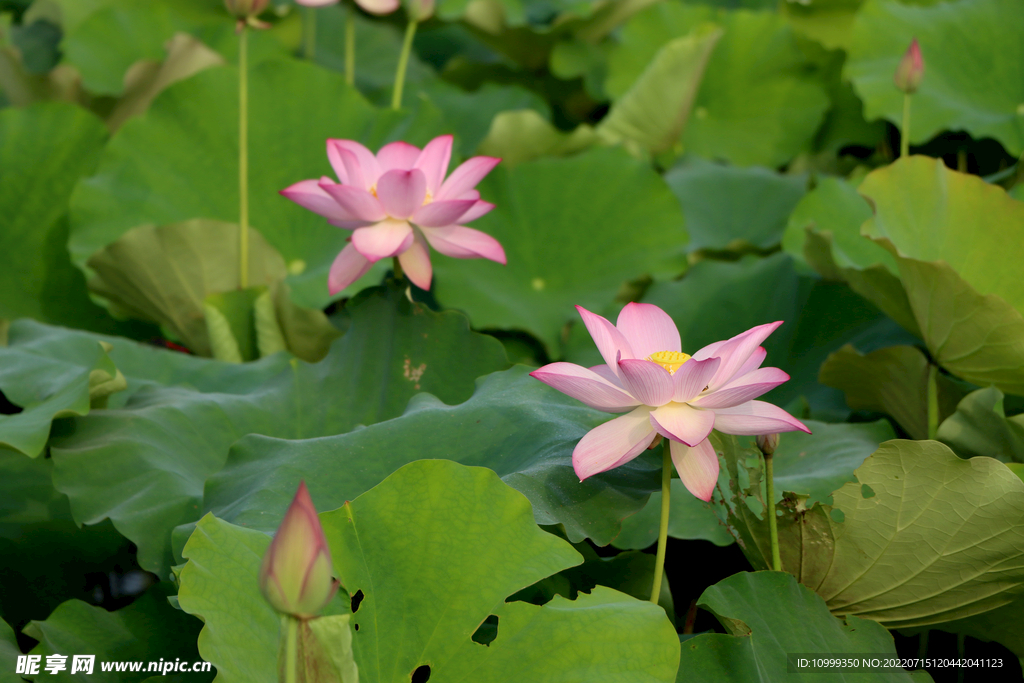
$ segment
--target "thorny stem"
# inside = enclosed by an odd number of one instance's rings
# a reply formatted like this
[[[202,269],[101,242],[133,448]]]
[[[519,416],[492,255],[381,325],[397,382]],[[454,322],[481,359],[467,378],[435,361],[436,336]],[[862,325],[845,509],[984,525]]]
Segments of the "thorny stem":
[[[356,60],[355,45],[356,38],[355,31],[355,24],[354,9],[351,3],[347,7],[345,26],[345,75],[346,83],[350,86],[355,86],[355,58]]]
[[[303,7],[303,53],[305,58],[310,61],[315,60],[316,44],[316,28],[317,24],[316,17],[317,8],[313,7]]]
[[[239,195],[240,199],[239,268],[239,287],[246,290],[248,283],[249,237],[248,233],[249,223],[248,188],[248,113],[247,58],[248,28],[243,23],[239,36]]]
[[[401,109],[402,95],[407,67],[418,22],[411,19],[408,23],[396,73],[392,101],[392,109],[396,110]]]
[[[285,663],[284,672],[284,683],[295,683],[297,679],[296,671],[297,663],[297,640],[299,620],[289,615],[283,617],[286,623]]]
[[[937,385],[938,366],[930,363],[927,384],[927,417],[928,439],[932,440],[936,440],[939,420],[938,392]]]
[[[902,122],[900,144],[901,149],[900,154],[901,159],[909,155],[910,118],[911,106],[911,94],[905,94],[904,97]]]
[[[764,458],[765,468],[767,503],[767,508],[772,556],[772,569],[775,571],[782,571],[782,566],[779,545],[775,503],[774,498],[773,465],[773,454],[762,453]]]
[[[652,593],[650,601],[657,605],[660,597],[664,570],[670,509],[671,480],[672,464],[669,439],[664,439],[663,456],[661,516]]]

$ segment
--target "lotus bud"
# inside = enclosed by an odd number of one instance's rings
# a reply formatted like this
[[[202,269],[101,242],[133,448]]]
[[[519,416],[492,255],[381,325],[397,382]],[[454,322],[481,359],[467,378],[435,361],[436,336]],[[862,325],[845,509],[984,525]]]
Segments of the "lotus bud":
[[[229,12],[238,19],[246,19],[257,16],[265,10],[269,4],[269,0],[225,0],[225,4]]]
[[[435,7],[435,0],[405,0],[406,9],[410,20],[420,22],[427,20],[433,15]]]
[[[779,434],[775,433],[774,434],[762,435],[758,435],[756,438],[756,443],[757,447],[764,455],[769,456],[773,455],[779,444]]]
[[[259,576],[261,590],[265,598],[277,611],[302,619],[307,619],[317,616],[334,596],[339,584],[332,576],[333,570],[328,545],[306,485],[302,482],[269,548],[264,556]]]
[[[900,91],[906,94],[912,94],[918,90],[923,78],[925,66],[917,39],[915,37],[901,60],[894,76],[895,85]]]
[[[397,10],[400,4],[400,0],[355,0],[357,5],[366,12],[376,15],[385,15]],[[320,7],[339,3],[339,0],[295,0],[298,4],[309,7]],[[431,6],[433,6],[433,0],[431,0]]]

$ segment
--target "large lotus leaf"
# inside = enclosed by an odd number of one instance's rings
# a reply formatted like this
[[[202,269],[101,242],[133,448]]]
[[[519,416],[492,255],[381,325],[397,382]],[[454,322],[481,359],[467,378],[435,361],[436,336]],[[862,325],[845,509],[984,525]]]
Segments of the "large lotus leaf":
[[[1024,527],[1024,482],[1001,463],[985,456],[962,460],[939,441],[886,441],[856,472],[858,481],[848,483],[833,493],[833,508],[818,506],[808,509],[797,499],[783,502],[779,533],[783,567],[821,595],[835,615],[853,614],[878,621],[890,628],[936,624],[981,614],[1010,603],[1024,591],[1024,554],[1021,550]],[[745,514],[746,524],[757,548],[744,547],[747,557],[760,562],[768,555],[768,525]]]
[[[819,377],[821,383],[843,391],[848,405],[855,410],[865,410],[889,414],[912,438],[923,439],[928,437],[928,385],[929,363],[922,350],[911,346],[897,346],[880,349],[867,354],[860,353],[850,344],[829,355],[821,366]],[[937,378],[939,420],[953,413],[964,393],[960,386],[940,374]]]
[[[589,0],[497,0],[494,4],[498,14],[499,25],[520,26],[526,24],[544,26],[560,15],[585,18],[602,4]],[[437,16],[446,20],[462,19],[469,16],[467,10],[472,0],[441,0],[437,3],[436,12]]]
[[[521,328],[540,338],[550,350],[557,349],[563,326],[576,315],[572,305],[595,308],[614,297],[624,282],[648,274],[670,274],[682,268],[686,236],[678,203],[662,179],[646,164],[634,159],[621,149],[596,149],[569,159],[544,159],[504,169],[499,166],[480,186],[482,197],[498,206],[493,212],[474,222],[473,226],[499,239],[509,259],[506,267],[481,259],[465,261],[434,257],[437,299],[448,306],[466,310],[477,327]]]
[[[46,458],[28,459],[18,454],[0,452],[0,614],[17,627],[32,619],[45,617],[62,602],[70,598],[93,599],[89,576],[103,575],[111,571],[124,572],[116,568],[119,563],[131,556],[127,542],[109,523],[79,529],[74,523],[66,496],[56,491],[52,483],[52,461]]]
[[[814,503],[832,504],[832,493],[846,483],[855,480],[854,471],[878,448],[879,443],[894,436],[892,428],[884,421],[855,424],[831,424],[806,420],[812,434],[794,432],[781,435],[780,444],[774,456],[775,502],[785,515],[813,508],[813,514],[807,516],[810,523],[821,523],[821,508]],[[771,555],[765,514],[766,488],[764,484],[763,460],[750,437],[733,437],[716,433],[713,442],[725,462],[719,477],[719,492],[714,505],[715,513],[723,518],[745,554],[756,569],[769,568]],[[803,532],[799,525],[783,525],[780,529],[784,568],[795,573],[803,557],[788,554],[802,550]],[[814,548],[814,543],[807,543],[809,552]]]
[[[996,609],[966,618],[940,624],[930,627],[939,630],[954,633],[968,635],[983,641],[995,641],[1006,647],[1019,657],[1024,670],[1024,629],[1020,617],[1024,604],[1024,596],[1019,596],[1015,601]]]
[[[71,364],[30,352],[25,354],[19,349],[0,348],[0,357],[6,357],[7,363],[0,363],[0,389],[10,402],[21,408],[21,412],[10,415],[0,415],[0,449],[11,449],[33,458],[41,454],[46,446],[52,423],[56,418],[87,414],[91,407],[103,407],[109,390],[124,388],[123,379],[101,342],[93,339],[82,339],[75,342],[78,363]]]
[[[499,680],[514,671],[517,678],[534,681],[672,681],[677,667],[676,635],[661,608],[606,588],[595,588],[591,594],[570,602],[557,596],[543,608],[518,602],[504,603],[506,596],[582,559],[567,543],[536,529],[528,500],[502,483],[492,471],[444,461],[422,461],[405,466],[378,486],[342,508],[322,517],[339,578],[349,591],[362,590],[364,597],[353,619],[358,629],[352,641],[362,681],[405,682],[418,667],[427,664],[438,681]],[[497,638],[485,646],[472,641],[471,636],[491,613],[498,617]],[[412,522],[409,526],[393,524],[396,517]]]
[[[162,225],[200,217],[231,222],[238,221],[238,138],[237,69],[229,66],[211,68],[169,87],[155,99],[146,116],[126,123],[106,147],[97,174],[79,184],[72,198],[72,225],[69,246],[74,262],[83,268],[88,258],[132,228],[146,224]],[[344,76],[293,60],[273,60],[254,66],[249,75],[249,191],[251,223],[285,259],[290,271],[300,273],[289,278],[295,302],[311,308],[322,308],[328,300],[326,274],[333,259],[344,246],[348,233],[328,225],[325,219],[277,195],[278,191],[300,180],[332,174],[324,148],[327,137],[358,139],[372,148],[398,137],[422,145],[438,132],[434,119],[417,126],[409,113],[377,111],[344,82]]]
[[[654,554],[632,550],[620,553],[612,557],[600,557],[589,542],[581,542],[573,546],[584,558],[584,562],[546,578],[514,594],[509,601],[517,600],[539,605],[547,604],[556,594],[574,601],[581,592],[589,592],[596,586],[603,586],[617,590],[642,600],[649,600],[652,590],[656,558]],[[671,621],[676,622],[671,590],[667,578],[663,577],[658,604],[663,608]],[[496,634],[498,624],[494,623],[492,633]],[[490,620],[485,626],[491,626]],[[481,642],[481,638],[477,637],[477,642]]]
[[[788,668],[788,655],[804,653],[827,657],[871,653],[879,657],[898,657],[892,637],[882,626],[867,619],[849,616],[842,620],[832,616],[821,598],[786,574],[777,572],[743,572],[734,575],[706,589],[697,604],[714,613],[728,634],[702,634],[683,642],[677,682],[694,681],[781,683],[795,678]],[[885,671],[873,670],[871,680],[904,683],[930,681],[926,674],[921,678],[902,669]],[[799,680],[816,682],[860,681],[864,674],[854,673],[848,676],[830,672],[799,672]]]
[[[868,0],[856,16],[845,74],[865,103],[865,113],[869,119],[884,117],[898,125],[902,118],[903,95],[894,85],[892,79],[898,64],[913,38],[918,39],[926,66],[925,76],[912,101],[911,143],[924,143],[943,130],[967,130],[974,138],[995,137],[1013,157],[1024,151],[1024,117],[1020,106],[1024,99],[1024,22],[1018,21],[1020,7],[1016,0],[961,0],[957,2],[940,2],[928,7],[907,6],[891,0]],[[964,53],[999,57],[995,59],[962,59]]]
[[[873,202],[876,215],[862,226],[863,233],[879,241],[895,255],[902,281],[924,341],[938,363],[957,376],[981,385],[992,384],[1009,393],[1024,394],[1024,280],[1018,277],[1019,263],[1007,246],[1024,240],[1024,204],[1007,196],[1004,190],[979,178],[947,169],[941,161],[915,155],[868,174],[858,190]]]
[[[872,302],[910,333],[920,337],[920,332],[898,274],[898,267],[892,255],[879,245],[861,235],[860,226],[872,216],[870,206],[852,184],[840,179],[826,178],[798,204],[790,217],[782,242],[783,249],[799,261],[806,262],[827,279],[847,282],[851,289]]]
[[[67,656],[66,669],[54,675],[47,672],[39,676],[43,680],[115,683],[140,681],[151,676],[153,672],[145,670],[150,662],[179,659],[191,662],[199,660],[195,642],[201,623],[171,606],[167,601],[168,583],[156,585],[128,606],[113,612],[76,600],[70,600],[57,607],[46,620],[32,621],[22,632],[40,642],[30,653],[44,656],[42,662],[45,667],[47,655],[60,654]],[[94,654],[96,658],[92,673],[70,673],[73,654]],[[102,663],[127,660],[145,662],[142,671],[103,671]],[[209,681],[213,678],[207,674],[196,679]]]
[[[505,167],[549,156],[564,156],[587,149],[596,142],[596,133],[590,125],[582,124],[571,132],[560,131],[546,118],[536,111],[531,109],[501,112],[495,116],[487,135],[480,143],[477,152],[482,155],[500,157]]]
[[[828,49],[833,50],[839,49],[846,50],[850,43],[854,20],[864,0],[809,0],[805,2],[789,2],[779,5],[780,10],[792,25],[797,32],[819,42]]]
[[[223,363],[121,338],[45,325],[26,319],[13,321],[9,330],[7,347],[0,347],[0,367],[11,380],[0,384],[9,397],[22,391],[29,401],[40,391],[51,391],[64,386],[95,367],[97,349],[103,344],[111,347],[107,354],[127,381],[127,388],[108,397],[107,408],[122,407],[133,394],[146,385],[184,385],[206,392],[255,391],[289,365],[289,356],[281,354],[242,366]]]
[[[624,141],[628,147],[655,154],[669,151],[676,147],[687,123],[710,56],[722,33],[713,23],[697,27],[688,35],[671,40],[661,48],[628,91],[615,101],[608,114],[596,129],[603,139],[613,142]]]
[[[469,398],[476,377],[508,366],[499,341],[470,331],[465,317],[455,312],[437,313],[409,302],[400,286],[367,290],[350,304],[351,324],[346,334],[335,342],[326,358],[315,365],[292,359],[278,374],[255,385],[235,370],[236,384],[225,382],[208,392],[185,386],[168,387],[150,386],[139,390],[123,408],[94,412],[89,418],[75,419],[54,436],[55,485],[69,496],[76,521],[91,524],[108,517],[123,534],[139,546],[139,565],[162,575],[171,562],[170,533],[175,526],[197,520],[205,480],[223,466],[231,443],[251,433],[294,439],[318,437],[347,432],[359,424],[368,424],[400,415],[412,395],[425,390],[453,403]],[[265,378],[261,365],[254,371]]]
[[[962,457],[988,456],[1006,462],[1024,462],[1024,414],[1006,418],[1003,406],[1003,394],[993,386],[972,392],[962,399],[955,412],[939,425],[937,438],[949,446]]]
[[[764,250],[779,244],[788,218],[806,192],[807,178],[801,175],[781,175],[762,168],[738,168],[691,158],[667,172],[664,178],[682,205],[690,240],[689,249],[723,250],[730,246],[751,245]]]
[[[735,541],[716,514],[715,509],[690,494],[680,480],[674,478],[671,483],[670,515],[668,533],[669,537],[690,540],[696,539],[707,540],[719,546],[729,545]],[[625,549],[646,549],[657,541],[660,525],[661,491],[654,492],[643,509],[623,520],[621,533],[612,541],[615,547]]]
[[[654,284],[643,297],[644,301],[658,305],[671,315],[679,327],[684,351],[691,353],[707,344],[731,337],[751,327],[778,320],[786,322],[763,343],[768,352],[766,365],[780,367],[791,375],[791,380],[767,395],[767,400],[783,405],[803,394],[815,408],[843,411],[843,403],[839,393],[817,384],[818,367],[829,353],[847,342],[874,346],[907,340],[905,333],[872,306],[842,284],[827,282],[797,274],[790,258],[782,253],[763,259],[750,256],[735,262],[700,261],[679,281]],[[580,324],[573,331],[590,354],[593,344]],[[571,359],[589,366],[602,362],[589,356]]]
[[[0,683],[23,683],[22,678],[14,673],[16,669],[17,657],[22,654],[17,642],[14,632],[6,621],[0,618]]]
[[[107,134],[101,122],[84,109],[66,103],[46,102],[23,108],[7,108],[0,112],[0,167],[4,180],[0,187],[0,291],[4,292],[0,305],[0,318],[33,317],[38,319],[96,329],[114,330],[113,321],[87,297],[83,279],[70,262],[66,251],[68,202],[75,182],[95,169]]]
[[[166,226],[141,226],[129,231],[89,259],[88,265],[97,274],[89,283],[90,289],[107,300],[122,313],[159,323],[197,353],[206,356],[212,355],[211,337],[203,313],[209,296],[231,291],[238,287],[240,267],[238,256],[239,227],[234,224],[200,219]],[[273,316],[288,341],[287,348],[305,361],[315,362],[325,355],[331,342],[340,335],[321,311],[301,309],[282,296],[287,268],[281,256],[269,246],[260,233],[250,228],[248,274],[250,287],[264,287],[274,294],[279,304]]]
[[[591,681],[596,672],[607,671],[607,680],[672,681],[675,636],[661,609],[603,587],[574,601],[557,598],[543,607],[518,602],[504,603],[505,597],[583,559],[568,544],[536,528],[527,500],[501,483],[491,471],[443,461],[421,461],[406,466],[341,509],[321,514],[337,574],[348,591],[364,593],[352,620],[359,626],[352,639],[362,681],[406,681],[419,665],[429,665],[431,681],[498,680],[510,671],[531,681]],[[258,595],[257,578],[260,559],[270,540],[261,533],[228,524],[209,515],[199,522],[183,553],[190,560],[181,573],[180,603],[185,610],[202,616],[207,623],[199,642],[202,655],[214,662],[225,681],[275,681],[276,616]],[[490,614],[497,616],[497,636],[487,646],[470,640]],[[395,514],[410,521],[410,525],[394,525]],[[558,648],[559,657],[550,657],[551,647]]]
[[[773,12],[731,11],[671,3],[661,3],[636,15],[623,28],[621,42],[609,55],[609,76],[604,87],[613,98],[619,98],[637,78],[662,45],[689,32],[700,23],[711,20],[721,25],[725,32],[711,56],[682,140],[684,150],[709,158],[722,158],[737,164],[776,167],[784,164],[810,144],[830,102],[821,83],[812,75],[809,60],[800,49],[792,29],[783,17]]]
[[[461,405],[447,405],[427,394],[414,398],[403,416],[336,436],[296,442],[252,436],[233,446],[226,467],[208,481],[204,502],[205,509],[230,522],[266,531],[275,530],[300,480],[305,479],[320,507],[337,507],[368,490],[404,464],[422,458],[454,459],[464,464],[490,467],[531,501],[538,524],[562,524],[570,541],[577,542],[589,537],[600,545],[607,545],[619,532],[621,519],[641,508],[650,493],[660,487],[660,456],[646,454],[628,464],[580,482],[570,465],[573,446],[586,432],[612,417],[587,407],[528,376],[528,368],[518,367],[480,379],[474,396]]]

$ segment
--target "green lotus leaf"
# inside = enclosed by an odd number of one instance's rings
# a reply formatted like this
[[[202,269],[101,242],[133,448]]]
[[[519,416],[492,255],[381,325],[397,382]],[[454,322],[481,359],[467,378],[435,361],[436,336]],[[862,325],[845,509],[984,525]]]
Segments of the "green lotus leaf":
[[[45,458],[29,459],[15,453],[0,452],[0,577],[0,604],[4,618],[14,625],[19,626],[49,613],[69,597],[93,600],[88,578],[91,573],[108,571],[124,558],[130,557],[129,543],[107,523],[91,527],[80,528],[74,523],[66,496],[56,491],[52,483],[52,460]]]
[[[840,393],[817,383],[818,369],[829,353],[848,341],[869,347],[909,341],[907,335],[875,308],[844,285],[798,274],[791,259],[786,254],[777,254],[764,259],[748,256],[736,262],[700,261],[678,281],[653,284],[643,297],[643,301],[658,305],[671,315],[679,327],[684,351],[691,353],[710,343],[729,338],[757,325],[780,320],[785,322],[763,344],[768,353],[765,365],[778,367],[790,374],[792,379],[765,396],[767,400],[783,406],[803,395],[815,410],[824,410],[843,418],[846,412]],[[594,346],[582,325],[573,327],[572,350],[582,349],[585,353],[572,353],[569,360],[588,366],[601,362]],[[613,320],[618,311],[607,311]]]
[[[650,493],[660,487],[660,457],[649,452],[628,464],[580,482],[571,465],[571,452],[577,441],[589,430],[611,418],[608,414],[595,411],[528,376],[529,369],[520,366],[480,379],[474,396],[461,405],[448,405],[425,393],[411,401],[404,415],[337,436],[304,440],[286,440],[251,436],[234,445],[224,469],[208,479],[203,504],[206,510],[229,522],[269,532],[277,527],[283,514],[300,480],[305,479],[313,497],[324,508],[338,507],[369,489],[406,463],[423,458],[453,459],[467,465],[489,467],[531,501],[538,524],[561,524],[572,543],[590,538],[599,545],[606,545],[619,533],[620,520],[641,508]]]
[[[898,267],[893,256],[877,244],[861,235],[860,226],[872,216],[870,206],[851,184],[840,179],[826,178],[797,205],[790,217],[782,242],[783,249],[799,261],[807,263],[827,280],[846,281],[850,288],[876,305],[911,334],[921,336],[905,292],[898,277]]]
[[[820,43],[826,48],[832,50],[840,49],[845,50],[849,48],[854,20],[864,0],[817,0],[813,2],[801,3],[790,2],[779,5],[779,9],[792,25],[796,32]]]
[[[477,150],[482,155],[499,157],[506,167],[548,156],[564,156],[585,150],[596,142],[596,133],[588,124],[582,124],[570,133],[560,131],[538,112],[531,109],[501,112],[495,116],[487,135],[481,142]]]
[[[179,659],[190,662],[200,660],[195,644],[201,623],[173,607],[167,601],[169,583],[154,586],[128,606],[113,612],[74,599],[60,604],[46,620],[32,621],[22,632],[39,641],[31,653],[43,656],[44,666],[48,655],[59,654],[67,656],[66,669],[55,676],[47,672],[43,674],[44,680],[116,683],[139,681],[150,677],[149,663]],[[70,673],[73,654],[95,654],[93,673]],[[103,671],[100,663],[118,661],[146,662],[142,671]]]
[[[703,680],[736,683],[758,680],[764,683],[790,681],[794,675],[787,667],[789,655],[803,653],[834,657],[850,654],[876,653],[880,656],[898,657],[892,637],[881,625],[852,615],[840,620],[832,616],[821,598],[787,574],[776,572],[743,572],[734,575],[706,589],[698,601],[698,605],[714,613],[728,634],[700,634],[683,642],[677,681]],[[909,683],[931,681],[926,673],[922,676],[899,669],[891,671],[872,671],[872,680]],[[800,672],[800,680],[819,682],[846,680],[845,676],[832,672]]]
[[[858,12],[854,24],[844,76],[851,81],[865,104],[865,113],[868,119],[883,117],[899,126],[902,119],[903,95],[892,82],[896,67],[914,38],[918,40],[926,66],[925,77],[912,100],[910,138],[911,144],[922,144],[944,130],[966,130],[976,139],[988,137],[997,139],[1013,157],[1024,151],[1024,27],[1019,21],[1006,21],[1020,9],[1015,0],[966,0],[934,3],[926,7],[905,5],[893,0],[867,0]],[[1000,56],[995,60],[965,60],[961,56],[968,53]]]
[[[11,347],[0,349],[0,357],[9,362],[0,363],[0,389],[10,402],[21,408],[21,412],[0,416],[0,449],[11,449],[33,458],[39,456],[45,449],[53,421],[58,418],[86,414],[93,408],[105,406],[107,395],[99,385],[118,380],[119,371],[102,344],[94,339],[76,339],[73,343],[77,364],[70,364],[38,354]],[[17,342],[16,331],[8,336]]]
[[[610,111],[597,128],[598,134],[608,142],[625,142],[628,148],[656,154],[671,150],[676,147],[689,119],[693,105],[711,54],[722,35],[722,30],[710,23],[699,26],[687,35],[670,41],[663,46],[629,89],[613,103]]]
[[[671,483],[670,514],[668,533],[669,537],[688,540],[699,539],[709,541],[719,546],[727,546],[735,541],[717,515],[714,508],[690,494],[680,480],[674,478]],[[658,491],[653,493],[643,509],[623,520],[621,532],[611,544],[620,549],[646,549],[657,541],[660,524],[662,493]]]
[[[493,7],[498,11],[499,25],[519,27],[525,24],[538,24],[542,26],[560,15],[586,18],[601,5],[588,0],[497,0]],[[471,0],[441,0],[437,3],[436,16],[446,20],[454,20],[466,17]]]
[[[500,482],[494,472],[443,461],[419,461],[406,466],[340,509],[320,514],[338,577],[350,593],[363,592],[352,620],[357,627],[352,640],[361,682],[408,681],[414,669],[429,665],[432,680],[498,680],[510,671],[531,681],[602,680],[672,681],[677,664],[674,631],[660,608],[601,586],[573,601],[557,597],[544,606],[504,601],[511,593],[583,560],[569,544],[536,528],[527,500]],[[257,575],[261,556],[270,540],[258,532],[237,527],[209,515],[201,520],[183,552],[190,560],[181,573],[180,603],[185,610],[202,616],[206,622],[199,648],[227,681],[276,681],[274,612],[258,596]],[[497,617],[497,636],[486,645],[472,639],[491,614]],[[412,524],[394,525],[395,514]]]
[[[22,678],[14,673],[16,669],[17,659],[22,653],[13,630],[5,620],[0,619],[0,683],[22,683]]]
[[[1016,600],[1002,607],[963,619],[955,620],[930,627],[938,630],[971,636],[983,641],[995,641],[1009,649],[1021,660],[1024,668],[1024,633],[1019,616],[1024,605],[1024,596],[1019,596]],[[909,634],[925,630],[922,628],[904,631]],[[1008,665],[1004,661],[1003,666]]]
[[[620,44],[609,54],[609,75],[604,87],[614,100],[622,96],[644,70],[662,46],[707,21],[713,21],[725,30],[710,59],[681,142],[685,151],[709,158],[722,158],[739,165],[781,166],[809,146],[830,103],[821,83],[809,73],[809,62],[786,19],[774,12],[732,11],[675,3],[660,3],[637,14],[622,29]]]
[[[226,66],[207,69],[166,89],[154,101],[145,117],[129,120],[107,144],[96,175],[81,182],[72,196],[70,250],[74,263],[83,269],[91,256],[139,225],[165,225],[200,217],[229,222],[238,222],[238,97],[237,68]],[[344,82],[343,76],[297,60],[271,60],[253,66],[249,75],[249,189],[251,224],[284,258],[289,268],[293,300],[309,308],[321,308],[329,301],[326,279],[330,264],[344,246],[348,233],[328,225],[325,219],[279,196],[278,191],[299,181],[332,173],[324,148],[327,137],[357,139],[374,149],[397,137],[421,146],[440,131],[430,111],[417,119],[408,113],[376,110]],[[347,291],[350,295],[366,284],[361,281]],[[378,279],[386,263],[376,269]]]
[[[662,179],[645,163],[636,160],[620,149],[595,149],[568,159],[544,159],[506,168],[498,167],[479,186],[482,196],[498,208],[474,222],[472,226],[497,238],[503,245],[509,262],[505,267],[483,259],[463,260],[434,257],[436,297],[445,305],[467,311],[477,328],[525,329],[537,337],[551,350],[557,349],[564,325],[575,316],[574,304],[594,309],[615,296],[624,282],[646,274],[669,275],[683,268],[686,234],[677,202]]]
[[[855,410],[865,410],[888,414],[913,438],[923,439],[928,437],[928,384],[929,362],[921,350],[911,346],[899,346],[883,348],[864,355],[848,344],[830,355],[822,365],[818,376],[821,383],[843,391],[848,405]],[[940,419],[953,414],[964,393],[961,387],[939,374],[937,380]]]
[[[330,343],[340,335],[321,311],[300,308],[289,301],[285,280],[287,268],[279,253],[269,246],[260,233],[250,228],[248,274],[252,287],[239,294],[238,225],[215,221],[198,219],[165,226],[141,226],[129,231],[89,259],[88,265],[97,275],[88,283],[91,290],[109,301],[121,313],[161,324],[197,354],[207,356],[214,355],[211,334],[204,314],[208,304],[220,311],[216,301],[229,297],[246,299],[235,303],[230,319],[238,324],[231,328],[240,336],[245,329],[255,341],[246,344],[240,360],[257,358],[253,304],[257,296],[267,292],[274,300],[268,311],[283,328],[278,334],[294,354],[309,362],[319,361],[327,352]]]
[[[504,352],[498,340],[471,332],[464,316],[455,312],[435,313],[408,300],[401,285],[366,290],[349,304],[351,323],[346,334],[334,342],[325,360],[312,365],[293,358],[268,377],[267,364],[257,364],[249,377],[234,364],[216,363],[209,371],[224,367],[225,377],[207,387],[150,385],[138,390],[122,408],[94,412],[91,419],[69,420],[53,438],[54,480],[58,489],[69,496],[76,521],[91,524],[110,517],[116,528],[139,546],[139,565],[163,576],[171,563],[170,530],[200,517],[204,482],[223,466],[231,443],[250,433],[294,439],[328,436],[400,415],[412,395],[426,390],[451,403],[469,399],[476,377],[508,366]]]
[[[694,157],[666,172],[665,179],[682,206],[688,232],[691,237],[689,248],[692,252],[699,249],[722,250],[732,247],[752,246],[764,250],[779,244],[788,218],[805,193],[807,182],[806,176],[777,174],[762,168],[742,168],[720,165]]]
[[[65,247],[68,231],[67,215],[69,198],[76,181],[94,171],[108,133],[101,122],[85,110],[67,103],[47,102],[24,108],[5,108],[0,114],[0,166],[5,181],[0,185],[0,278],[0,288],[4,293],[0,305],[0,318],[31,317],[46,321],[111,332],[118,328],[105,312],[88,299],[82,277],[70,263]]]
[[[284,354],[240,366],[234,366],[121,338],[45,325],[23,318],[10,324],[7,347],[0,347],[0,365],[11,378],[9,382],[0,383],[0,389],[12,395],[25,396],[26,402],[39,393],[59,389],[83,373],[90,375],[95,366],[96,350],[110,348],[106,353],[127,381],[127,389],[106,397],[109,408],[120,408],[142,387],[184,385],[205,392],[238,391],[255,391],[289,366],[289,357]]]
[[[596,586],[605,586],[627,594],[641,600],[649,600],[652,591],[655,565],[655,555],[634,550],[620,553],[612,557],[600,557],[590,544],[582,542],[573,546],[584,558],[584,562],[546,578],[514,594],[508,601],[517,600],[539,605],[546,604],[556,595],[572,600],[576,599],[580,593],[590,592]],[[671,621],[676,622],[672,594],[667,578],[663,576],[658,605],[663,608]],[[474,637],[478,643],[482,640],[479,633]],[[493,623],[493,633],[497,634],[497,624]],[[485,625],[491,625],[490,619]]]
[[[1007,244],[1017,244],[1024,236],[1024,204],[1007,196],[1003,189],[968,175],[949,170],[938,160],[915,155],[868,174],[858,191],[873,202],[876,215],[862,226],[862,233],[875,239],[895,255],[901,280],[924,341],[937,363],[960,378],[982,385],[993,384],[1007,393],[1024,394],[1024,280],[1018,277],[1019,264]]]
[[[1024,462],[1024,414],[1006,418],[1003,406],[1003,394],[993,386],[972,392],[962,399],[955,412],[939,425],[937,438],[949,446],[962,457],[988,456],[1006,462]]]
[[[784,498],[779,519],[779,534],[783,568],[823,597],[834,615],[855,615],[877,621],[889,628],[924,626],[980,615],[1013,602],[1024,590],[1024,554],[1020,551],[1024,524],[1024,482],[997,460],[981,457],[962,460],[939,441],[887,441],[856,470],[857,481],[845,484],[833,493],[834,505],[808,507],[798,498]],[[754,516],[744,504],[731,507],[745,532],[741,547],[756,566],[764,566],[765,558],[770,556],[767,523]]]

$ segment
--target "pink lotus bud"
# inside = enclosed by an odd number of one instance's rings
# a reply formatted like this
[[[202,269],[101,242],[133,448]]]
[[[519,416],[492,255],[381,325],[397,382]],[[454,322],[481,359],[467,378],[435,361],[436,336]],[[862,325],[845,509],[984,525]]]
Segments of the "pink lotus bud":
[[[229,12],[234,16],[240,19],[246,19],[257,16],[265,10],[269,4],[269,0],[225,0],[225,4]]]
[[[435,0],[405,0],[406,9],[410,20],[419,22],[427,20],[433,15],[435,7]]]
[[[773,433],[774,434],[762,435],[758,435],[755,440],[757,448],[764,454],[768,456],[773,455],[778,446],[779,442],[779,434]]]
[[[921,84],[924,74],[925,66],[922,54],[917,40],[915,37],[901,61],[894,75],[895,86],[904,94],[913,94]]]
[[[375,15],[383,15],[388,14],[397,10],[400,4],[400,0],[354,0],[362,10]],[[318,7],[337,4],[340,0],[295,0],[298,4],[309,7]],[[430,0],[432,6],[434,0]]]
[[[302,481],[269,548],[264,556],[260,572],[260,588],[266,600],[278,611],[298,618],[307,619],[318,615],[334,596],[339,584],[332,576],[333,570],[327,542],[306,486]]]

